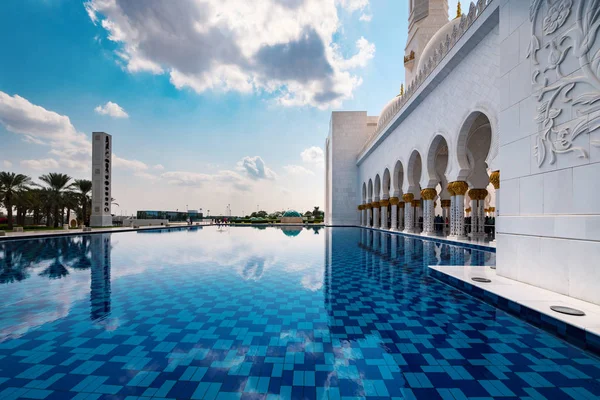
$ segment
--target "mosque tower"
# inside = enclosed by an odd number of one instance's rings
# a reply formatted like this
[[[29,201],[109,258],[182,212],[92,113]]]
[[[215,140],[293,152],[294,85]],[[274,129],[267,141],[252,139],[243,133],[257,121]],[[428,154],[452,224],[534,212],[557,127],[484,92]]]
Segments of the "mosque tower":
[[[408,86],[415,76],[418,72],[419,60],[427,44],[435,33],[442,27],[448,23],[449,14],[448,11],[448,0],[408,0],[409,4],[409,29],[407,43],[405,49],[405,56],[404,60],[405,68],[405,82]]]

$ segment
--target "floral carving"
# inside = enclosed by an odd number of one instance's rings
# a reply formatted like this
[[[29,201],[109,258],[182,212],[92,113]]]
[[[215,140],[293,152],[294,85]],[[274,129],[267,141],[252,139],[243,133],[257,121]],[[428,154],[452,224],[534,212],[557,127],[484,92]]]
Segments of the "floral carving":
[[[537,97],[538,105],[535,120],[540,127],[533,150],[538,166],[542,165],[548,156],[550,165],[555,162],[557,154],[576,152],[582,158],[588,158],[586,150],[575,145],[575,140],[583,133],[589,133],[600,129],[600,115],[589,117],[592,113],[600,110],[600,49],[593,55],[589,54],[596,40],[596,34],[600,28],[600,8],[595,0],[580,0],[577,9],[577,23],[565,33],[551,37],[568,19],[573,4],[573,0],[534,0],[530,9],[530,18],[532,22],[532,36],[527,53],[533,65],[532,80],[535,90],[539,93]],[[562,113],[567,102],[575,109],[577,118],[570,126],[557,128],[556,120]],[[567,56],[576,57],[581,68],[577,73],[565,77],[561,70],[561,65]],[[536,35],[536,25],[539,8],[544,1],[549,5],[547,15],[543,18],[542,33],[549,38],[542,38]],[[576,85],[585,85],[593,90],[573,99],[570,94]],[[538,54],[542,48],[547,49],[548,56],[545,68],[539,66]],[[600,141],[594,140],[590,144],[600,147]],[[556,77],[552,83],[551,71],[554,71]]]
[[[572,0],[560,0],[550,7],[546,16],[543,21],[543,30],[544,34],[548,35],[553,33],[564,24],[568,16],[569,16],[572,4]]]

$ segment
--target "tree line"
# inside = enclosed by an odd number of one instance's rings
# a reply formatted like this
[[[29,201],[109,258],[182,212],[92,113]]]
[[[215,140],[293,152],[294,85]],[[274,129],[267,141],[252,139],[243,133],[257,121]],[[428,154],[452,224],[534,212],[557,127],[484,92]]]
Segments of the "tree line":
[[[84,179],[74,179],[67,174],[59,173],[50,173],[39,176],[41,184],[35,183],[28,175],[0,171],[0,204],[7,210],[7,221],[8,229],[13,230],[15,223],[24,227],[27,216],[31,217],[34,225],[45,225],[49,227],[58,227],[62,225],[62,221],[70,221],[71,211],[75,212],[78,222],[88,226],[91,212],[91,201],[92,181]]]

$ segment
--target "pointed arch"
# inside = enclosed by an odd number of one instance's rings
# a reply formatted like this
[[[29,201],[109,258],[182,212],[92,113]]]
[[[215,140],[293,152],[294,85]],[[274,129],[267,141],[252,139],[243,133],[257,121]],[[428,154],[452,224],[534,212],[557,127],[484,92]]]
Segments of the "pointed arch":
[[[407,171],[407,178],[409,186],[409,191],[413,192],[416,195],[420,193],[420,183],[422,171],[422,159],[421,155],[418,150],[414,149],[411,154],[408,162]]]
[[[381,189],[381,179],[378,173],[375,178],[374,187],[374,198],[377,202],[378,199],[380,199]]]
[[[369,179],[368,184],[368,201],[369,203],[373,201],[373,183],[372,179]]]
[[[391,176],[388,168],[387,167],[384,171],[383,175],[382,188],[383,194],[383,198],[389,198],[390,196],[391,180]]]
[[[393,195],[396,197],[401,197],[403,193],[404,175],[404,168],[402,162],[398,159],[395,164],[393,178],[393,186],[394,190]]]
[[[362,204],[365,204],[367,199],[367,187],[365,182],[363,182],[362,189]]]

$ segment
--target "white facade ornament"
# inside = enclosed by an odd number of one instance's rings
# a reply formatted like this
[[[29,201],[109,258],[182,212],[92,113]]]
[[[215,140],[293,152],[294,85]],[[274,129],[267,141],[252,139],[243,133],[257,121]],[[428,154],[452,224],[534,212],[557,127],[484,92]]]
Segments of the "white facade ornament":
[[[583,133],[590,133],[600,128],[600,114],[588,118],[591,113],[600,110],[600,51],[592,55],[590,51],[594,45],[600,24],[600,11],[596,0],[581,0],[576,10],[576,23],[564,33],[554,34],[567,22],[573,4],[572,0],[535,0],[530,9],[530,17],[532,24],[531,38],[527,53],[533,66],[532,79],[538,102],[537,114],[534,118],[539,125],[537,139],[532,151],[540,168],[548,158],[550,165],[555,163],[557,154],[576,152],[580,158],[589,158],[584,147],[575,146],[574,141]],[[577,58],[581,68],[574,74],[565,77],[561,70],[561,65],[567,56]],[[566,127],[558,128],[555,120],[569,107],[576,109],[573,121]],[[538,22],[543,18],[539,15],[540,5],[545,1],[548,6],[548,11],[542,22],[542,36],[537,32]],[[586,90],[592,90],[573,98],[570,94],[576,86],[585,86]],[[540,55],[543,52],[547,53],[547,66],[540,66]],[[594,139],[590,144],[600,148],[600,141]]]

